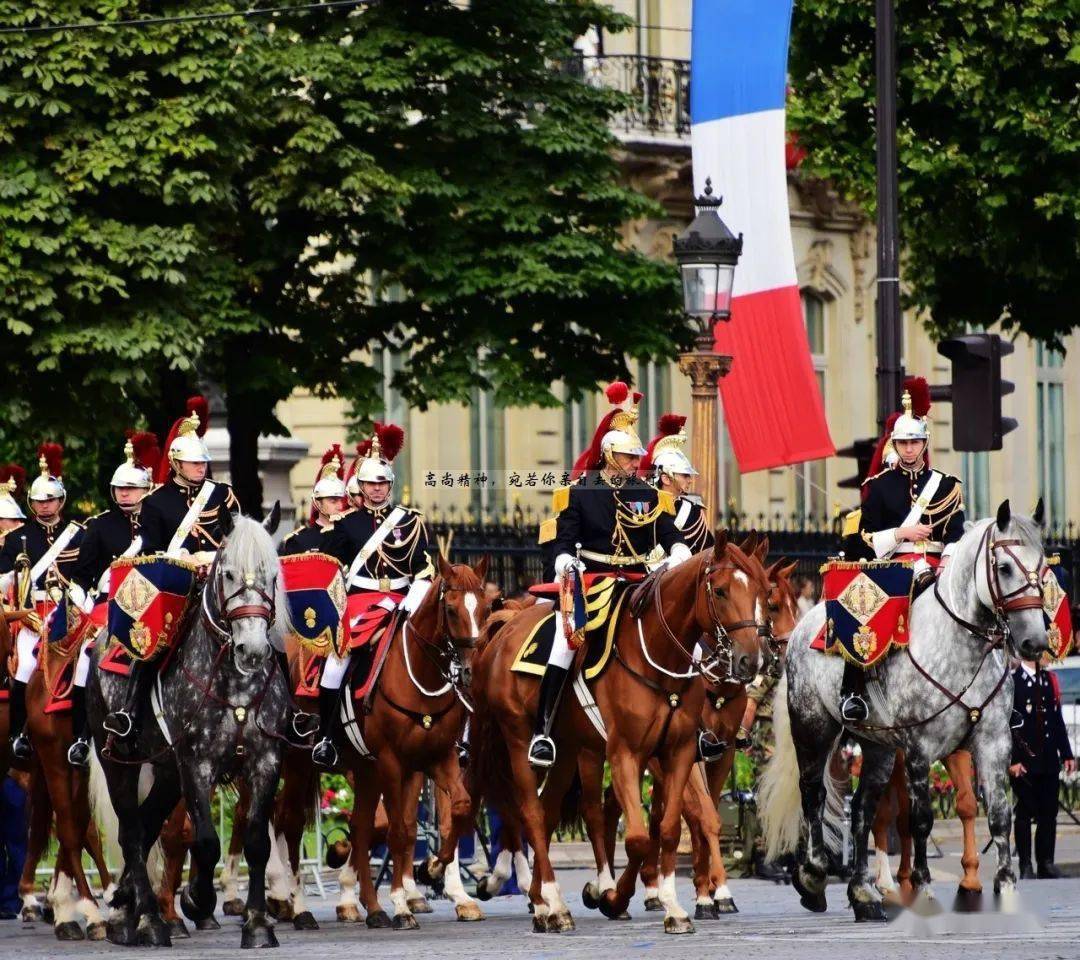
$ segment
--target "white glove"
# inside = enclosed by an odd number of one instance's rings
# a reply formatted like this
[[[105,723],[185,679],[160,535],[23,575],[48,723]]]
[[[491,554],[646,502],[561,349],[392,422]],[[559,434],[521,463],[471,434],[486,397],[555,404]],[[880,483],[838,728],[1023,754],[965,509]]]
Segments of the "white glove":
[[[914,576],[917,580],[924,572],[932,572],[932,567],[924,557],[920,557],[915,560],[913,567]]]
[[[677,543],[672,546],[667,562],[667,568],[671,569],[691,558],[692,554],[688,546],[683,543]]]
[[[401,609],[407,613],[412,613],[419,607],[431,587],[431,582],[427,580],[416,580],[410,586],[404,599],[401,604]]]
[[[94,602],[86,593],[81,586],[75,583],[71,583],[68,589],[69,599],[84,613],[88,614],[92,612],[94,606]]]
[[[568,553],[558,554],[554,562],[554,568],[556,576],[560,577],[570,570],[575,570],[581,572],[585,571],[585,566],[583,562]]]

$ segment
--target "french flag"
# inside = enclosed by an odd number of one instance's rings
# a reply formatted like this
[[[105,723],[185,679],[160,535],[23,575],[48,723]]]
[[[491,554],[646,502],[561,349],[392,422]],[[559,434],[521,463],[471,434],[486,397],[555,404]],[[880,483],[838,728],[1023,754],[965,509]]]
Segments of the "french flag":
[[[787,60],[792,0],[694,0],[692,26],[691,130],[695,192],[701,194],[709,177],[715,193],[724,199],[719,213],[733,234],[744,233],[743,252],[735,274],[730,322],[716,324],[716,351],[734,356],[731,373],[720,382],[725,414],[732,445],[741,473],[827,457],[836,453],[826,423],[803,320],[791,236],[787,188],[785,110]]]

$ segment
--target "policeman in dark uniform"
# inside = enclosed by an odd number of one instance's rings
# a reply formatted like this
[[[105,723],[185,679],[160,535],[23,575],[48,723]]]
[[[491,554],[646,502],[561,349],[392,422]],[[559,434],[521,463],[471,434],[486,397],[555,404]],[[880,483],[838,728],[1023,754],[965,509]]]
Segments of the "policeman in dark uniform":
[[[917,590],[933,582],[934,569],[946,561],[963,534],[964,516],[961,481],[957,478],[929,468],[926,457],[929,439],[927,418],[928,406],[914,413],[911,395],[906,389],[903,396],[903,412],[895,418],[882,456],[888,467],[864,481],[865,498],[861,510],[849,515],[845,527],[846,538],[844,551],[850,559],[911,561],[914,565]],[[842,718],[853,723],[868,719],[868,707],[860,692],[865,679],[861,668],[846,661],[840,708]]]
[[[628,573],[645,574],[666,557],[668,565],[676,565],[692,555],[674,521],[675,511],[674,497],[647,484],[637,474],[645,451],[636,432],[638,394],[631,396],[625,383],[610,384],[606,395],[615,406],[600,422],[590,447],[579,458],[570,477],[578,482],[553,493],[554,518],[541,527],[541,543],[551,542],[557,579],[570,572],[617,575]],[[534,734],[529,747],[529,762],[539,768],[551,767],[555,760],[555,744],[550,734],[563,688],[575,652],[558,629],[541,684]]]
[[[323,550],[324,531],[331,529],[333,524],[332,518],[345,510],[347,502],[346,488],[343,476],[344,463],[340,445],[336,444],[324,454],[312,491],[312,515],[309,522],[298,527],[283,539],[278,551],[283,556]]]
[[[47,584],[53,583],[62,590],[70,580],[83,531],[82,525],[74,521],[65,523],[62,516],[66,493],[62,478],[62,447],[58,444],[42,444],[39,453],[40,475],[32,482],[28,495],[31,517],[24,525],[6,536],[0,555],[0,594],[6,594],[13,588],[19,593],[15,570],[18,558],[25,553],[32,578],[27,597],[17,596],[18,602],[31,602],[42,625],[55,602],[46,593]],[[37,665],[36,650],[41,638],[40,630],[23,623],[17,636],[18,668],[10,687],[10,730],[13,755],[19,759],[28,759],[32,751],[30,740],[25,732],[26,712],[26,685]]]
[[[169,556],[190,561],[201,569],[209,568],[222,538],[221,519],[225,512],[239,511],[239,504],[229,485],[208,478],[210,454],[202,438],[208,424],[206,402],[201,396],[188,400],[188,415],[174,422],[166,447],[166,459],[161,463],[158,478],[161,484],[143,500],[140,516],[143,555],[162,552]],[[129,739],[136,730],[138,715],[156,668],[137,657],[132,664],[124,706],[108,714],[102,726],[120,739]]]
[[[141,551],[140,520],[141,503],[152,487],[152,470],[160,458],[157,438],[151,432],[132,435],[124,447],[125,460],[116,469],[110,480],[110,492],[115,506],[89,519],[81,542],[69,589],[69,599],[89,615],[99,603],[101,616],[105,616],[109,590],[110,563],[122,556],[132,556]],[[73,766],[88,767],[90,751],[87,726],[85,690],[89,669],[89,649],[94,638],[91,632],[84,641],[75,670],[72,691],[72,723],[75,739],[68,751],[68,760]]]
[[[1057,878],[1062,875],[1054,863],[1054,854],[1060,773],[1063,763],[1067,773],[1074,771],[1076,766],[1059,702],[1050,674],[1031,661],[1023,661],[1013,674],[1015,714],[1019,716],[1019,725],[1013,729],[1012,763],[1008,771],[1013,778],[1015,839],[1021,879],[1033,879],[1031,823],[1036,822],[1035,857],[1038,878]]]
[[[393,502],[392,489],[395,477],[392,462],[404,444],[404,432],[394,424],[376,424],[373,438],[360,444],[346,488],[354,507],[333,517],[330,527],[323,532],[320,549],[340,560],[346,569],[347,615],[350,627],[372,607],[398,608],[406,615],[417,609],[430,587],[435,571],[430,555],[428,531],[420,511]],[[337,763],[337,752],[331,740],[341,686],[353,653],[344,658],[329,654],[320,683],[320,738],[311,755],[314,762],[327,767]]]

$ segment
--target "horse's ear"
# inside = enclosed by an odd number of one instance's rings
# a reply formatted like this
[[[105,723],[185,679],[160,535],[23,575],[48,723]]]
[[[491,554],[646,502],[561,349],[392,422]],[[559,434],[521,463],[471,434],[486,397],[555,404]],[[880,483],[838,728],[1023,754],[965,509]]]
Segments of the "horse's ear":
[[[1040,496],[1032,515],[1032,518],[1037,525],[1041,527],[1043,526],[1045,518],[1045,506],[1043,498]]]
[[[996,517],[996,524],[999,531],[1004,532],[1007,528],[1011,519],[1011,509],[1009,500],[1005,499],[999,506]]]
[[[453,570],[452,566],[447,560],[441,552],[438,555],[438,571],[440,576],[445,580],[449,580],[453,575]]]
[[[771,581],[775,580],[781,564],[782,560],[778,559],[770,564],[766,568],[766,577]]]
[[[757,546],[759,536],[757,530],[751,530],[741,543],[738,544],[739,548],[744,554],[749,555],[754,552]]]
[[[233,531],[235,524],[235,514],[230,510],[227,509],[219,511],[219,526],[222,538],[226,537]]]
[[[714,558],[719,559],[724,555],[728,542],[728,532],[726,528],[718,527],[714,532]]]
[[[480,559],[478,563],[473,567],[473,571],[482,583],[486,581],[490,558],[490,554],[484,554]]]
[[[769,539],[767,535],[763,535],[754,552],[759,562],[764,563],[769,551]]]
[[[787,579],[794,573],[798,566],[798,561],[791,561],[787,566],[780,570],[780,574],[783,578]]]
[[[280,500],[276,500],[269,514],[263,521],[263,527],[271,536],[276,533],[281,519],[281,513]]]

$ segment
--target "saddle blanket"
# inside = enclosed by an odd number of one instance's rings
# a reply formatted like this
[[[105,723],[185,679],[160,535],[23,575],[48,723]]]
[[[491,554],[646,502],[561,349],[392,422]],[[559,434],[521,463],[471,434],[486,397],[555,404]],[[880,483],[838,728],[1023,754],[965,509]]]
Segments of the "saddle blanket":
[[[863,562],[829,561],[820,568],[823,578],[822,596],[826,604],[826,621],[811,645],[812,649],[843,656],[847,661],[864,668],[870,667],[887,655],[894,646],[906,646],[909,639],[908,631],[914,570],[912,563],[904,561],[875,561]]]
[[[1047,557],[1042,579],[1044,616],[1046,622],[1050,656],[1055,660],[1060,660],[1068,654],[1072,646],[1073,627],[1069,600],[1070,592],[1069,576],[1058,554]]]
[[[386,592],[372,591],[350,594],[347,599],[346,614],[349,632],[349,648],[354,649],[376,643],[389,620],[391,615],[403,598],[403,594],[395,592]]]

